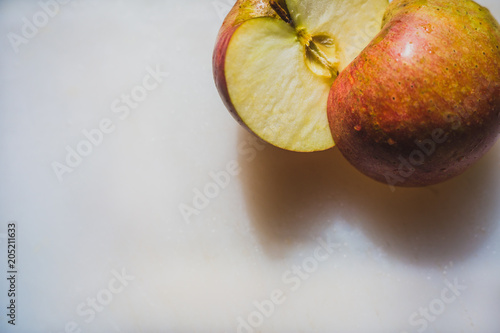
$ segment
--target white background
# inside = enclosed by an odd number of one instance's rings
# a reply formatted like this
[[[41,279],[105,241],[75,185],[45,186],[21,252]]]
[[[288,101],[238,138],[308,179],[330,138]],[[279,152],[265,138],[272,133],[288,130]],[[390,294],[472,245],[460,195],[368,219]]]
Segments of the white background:
[[[443,332],[499,333],[500,329],[500,206],[500,145],[462,176],[441,185],[420,189],[390,189],[359,174],[335,150],[314,154],[296,154],[257,144],[231,117],[220,100],[212,79],[211,58],[216,35],[231,0],[163,1],[74,0],[64,5],[30,38],[16,48],[9,41],[9,33],[22,35],[23,17],[30,21],[43,10],[36,1],[0,1],[0,259],[0,332],[237,332],[240,318],[256,327],[239,328],[239,332]],[[6,237],[8,221],[17,221],[17,326],[7,325]],[[82,131],[96,129],[103,119],[109,119],[114,129],[60,181],[54,171],[54,162],[65,163],[68,148],[75,149],[86,139]],[[113,112],[113,102],[140,86],[151,68],[169,73],[128,115]],[[241,172],[216,194],[187,221],[180,212],[180,207],[192,206],[197,192],[214,182],[211,176],[237,164]],[[441,294],[451,296],[447,281],[464,287],[451,302],[444,304]],[[272,292],[282,292],[281,302],[258,312],[255,302],[268,305]],[[335,244],[333,253],[321,252],[322,263],[317,261],[320,245],[318,239]],[[499,19],[500,3],[496,0],[482,0]],[[433,319],[423,319],[419,311],[434,306]],[[300,274],[292,268],[305,266]],[[115,276],[126,275],[122,283]]]

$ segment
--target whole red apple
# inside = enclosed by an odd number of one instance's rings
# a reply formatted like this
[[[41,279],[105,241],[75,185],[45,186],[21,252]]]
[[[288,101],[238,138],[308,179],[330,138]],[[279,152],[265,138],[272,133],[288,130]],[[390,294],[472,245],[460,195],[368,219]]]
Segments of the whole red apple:
[[[396,0],[390,4],[385,15],[381,32],[336,79],[330,92],[328,104],[328,116],[335,143],[342,153],[357,169],[376,180],[396,186],[424,186],[441,182],[461,174],[488,151],[498,139],[500,126],[500,27],[487,9],[469,0]]]

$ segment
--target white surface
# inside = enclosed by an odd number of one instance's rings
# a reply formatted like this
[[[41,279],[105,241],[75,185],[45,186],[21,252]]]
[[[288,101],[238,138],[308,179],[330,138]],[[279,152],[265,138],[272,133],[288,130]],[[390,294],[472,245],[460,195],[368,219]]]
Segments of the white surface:
[[[78,324],[74,332],[237,332],[238,317],[259,319],[254,302],[269,300],[274,290],[283,291],[282,302],[253,331],[258,332],[459,332],[500,333],[500,208],[499,145],[465,175],[441,185],[422,189],[399,189],[395,192],[358,174],[336,151],[305,155],[283,152],[270,147],[252,149],[252,138],[241,130],[222,105],[212,79],[211,56],[216,35],[229,0],[207,1],[70,1],[32,38],[15,53],[6,36],[9,32],[20,33],[24,17],[30,18],[41,9],[35,1],[0,1],[0,235],[5,236],[8,221],[18,221],[18,308],[15,328],[7,324],[7,280],[0,282],[0,332],[63,332]],[[74,149],[84,138],[81,130],[97,128],[104,117],[111,120],[115,128],[72,173],[64,174],[60,183],[51,166],[54,161],[64,163],[67,145]],[[236,160],[242,171],[187,224],[178,208],[192,203],[194,192],[212,182],[210,174],[231,167]],[[142,83],[149,66],[170,73],[125,120],[111,110],[113,101]],[[408,322],[413,313],[429,306],[439,307],[441,294],[451,298],[445,280],[466,286],[441,314],[413,325]],[[317,238],[336,243],[331,254],[314,268],[314,254],[319,245]],[[106,295],[113,295],[109,303],[95,312],[85,303],[95,297],[107,302]],[[1,277],[6,270],[6,238],[0,238]],[[312,273],[300,279],[289,270],[304,263]],[[497,0],[482,1],[499,19],[500,6]],[[121,289],[114,276],[124,269],[129,278]]]

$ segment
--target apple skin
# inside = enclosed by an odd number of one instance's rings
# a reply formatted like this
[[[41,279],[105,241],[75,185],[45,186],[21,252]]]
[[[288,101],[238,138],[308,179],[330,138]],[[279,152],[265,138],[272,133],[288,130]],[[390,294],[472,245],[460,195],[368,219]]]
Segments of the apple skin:
[[[485,154],[493,145],[500,134],[500,27],[487,9],[469,0],[396,0],[390,4],[385,15],[382,30],[351,64],[341,72],[331,89],[328,104],[328,115],[333,137],[337,146],[350,163],[367,176],[389,185],[411,187],[432,185],[449,179],[462,173]]]
[[[270,0],[238,0],[226,17],[219,31],[216,41],[213,57],[213,74],[215,83],[220,96],[226,107],[234,118],[246,129],[253,133],[241,119],[237,113],[230,99],[225,76],[225,63],[228,45],[234,33],[242,23],[248,20],[259,17],[267,17],[280,18],[270,5]]]

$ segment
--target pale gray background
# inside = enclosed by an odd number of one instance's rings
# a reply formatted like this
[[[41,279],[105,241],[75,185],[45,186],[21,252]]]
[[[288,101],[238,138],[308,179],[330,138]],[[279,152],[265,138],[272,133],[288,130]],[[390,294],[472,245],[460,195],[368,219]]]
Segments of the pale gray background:
[[[336,151],[306,155],[287,153],[267,146],[261,152],[251,146],[251,137],[241,130],[224,108],[212,80],[211,59],[215,38],[231,0],[169,1],[72,0],[61,9],[17,54],[7,39],[8,32],[20,33],[24,17],[30,18],[42,9],[36,1],[0,1],[0,261],[4,277],[6,253],[5,231],[9,220],[18,222],[18,307],[16,328],[6,324],[5,310],[0,311],[0,332],[64,332],[67,323],[75,322],[83,332],[236,332],[237,317],[247,318],[255,309],[254,302],[269,299],[272,290],[281,289],[287,298],[254,332],[418,332],[409,322],[410,315],[438,299],[448,280],[457,280],[467,288],[424,332],[500,333],[500,205],[500,145],[463,176],[444,184],[422,189],[398,189],[395,193],[357,173]],[[73,172],[58,180],[50,164],[64,161],[67,146],[74,147],[84,139],[82,130],[96,128],[103,118],[109,118],[116,127]],[[191,204],[196,191],[211,182],[210,172],[220,172],[235,159],[242,171],[188,224],[179,212],[180,204]],[[111,110],[112,101],[141,83],[151,65],[170,74],[125,120]],[[317,237],[337,243],[335,250],[295,291],[282,279],[292,267],[311,259],[318,246]],[[76,310],[89,299],[105,295],[116,273],[124,270],[132,278],[91,321]],[[6,279],[0,279],[0,310],[6,307]],[[499,19],[500,3],[496,0],[482,0]]]

